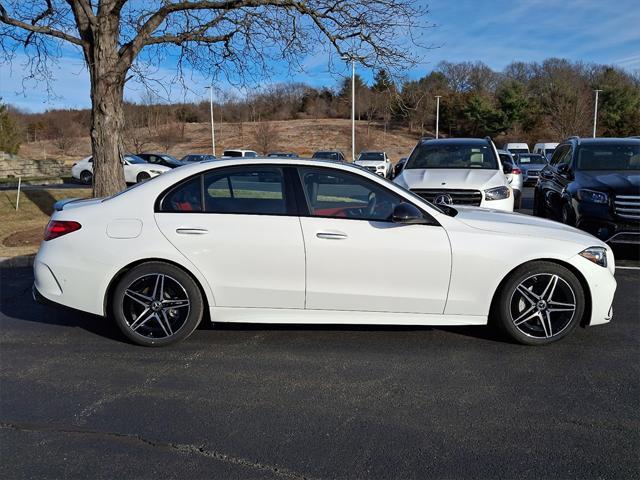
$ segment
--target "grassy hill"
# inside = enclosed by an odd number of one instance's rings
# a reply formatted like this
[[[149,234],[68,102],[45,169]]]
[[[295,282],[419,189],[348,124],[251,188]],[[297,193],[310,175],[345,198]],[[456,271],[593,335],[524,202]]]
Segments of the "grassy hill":
[[[330,149],[342,150],[348,159],[351,154],[351,122],[347,119],[305,119],[301,120],[275,121],[269,122],[276,138],[269,150],[293,151],[302,156],[310,156],[315,150]],[[188,153],[211,153],[210,127],[209,123],[189,123],[163,126],[158,130],[143,128],[129,134],[145,141],[143,151],[167,152],[179,158]],[[406,127],[389,129],[385,132],[383,125],[361,121],[356,123],[356,155],[360,149],[374,149],[385,150],[394,161],[409,154],[420,135],[414,133],[410,133]],[[64,155],[58,147],[59,142],[52,140],[23,144],[20,150],[20,155],[27,158],[40,159],[45,157],[53,157],[72,162],[90,154],[90,141],[88,136],[73,138]],[[219,156],[223,148],[246,148],[255,150],[261,153],[256,133],[258,123],[245,122],[216,124],[216,151]],[[175,137],[168,148],[159,140],[163,133]],[[134,153],[131,138],[126,138],[129,144],[128,149]]]

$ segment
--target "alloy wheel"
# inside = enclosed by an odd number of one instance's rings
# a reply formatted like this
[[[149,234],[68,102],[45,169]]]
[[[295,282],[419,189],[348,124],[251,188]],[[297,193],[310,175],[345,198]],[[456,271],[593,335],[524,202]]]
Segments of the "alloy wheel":
[[[527,278],[518,284],[511,296],[510,307],[511,319],[515,327],[525,335],[536,338],[550,338],[560,334],[572,323],[576,310],[576,297],[575,293],[567,281],[557,274],[547,273],[538,273]]]
[[[190,307],[190,299],[183,285],[171,276],[157,273],[144,275],[136,279],[125,289],[122,304],[125,319],[130,330],[138,335],[152,339],[166,338],[175,335],[184,325],[189,317]]]

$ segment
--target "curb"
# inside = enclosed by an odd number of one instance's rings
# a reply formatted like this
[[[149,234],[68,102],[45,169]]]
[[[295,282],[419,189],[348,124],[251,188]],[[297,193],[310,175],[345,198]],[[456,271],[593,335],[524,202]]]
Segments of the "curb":
[[[33,265],[35,254],[25,255],[13,257],[0,257],[0,269],[17,268],[26,267],[30,267]]]

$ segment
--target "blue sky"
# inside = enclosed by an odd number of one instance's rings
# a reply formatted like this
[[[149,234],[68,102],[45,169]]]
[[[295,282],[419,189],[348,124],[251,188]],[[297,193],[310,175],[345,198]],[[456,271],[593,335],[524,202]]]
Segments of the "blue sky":
[[[423,21],[435,25],[425,31],[422,43],[436,48],[420,51],[423,61],[407,74],[414,79],[429,73],[442,59],[453,62],[481,60],[498,71],[514,60],[525,61],[540,61],[546,58],[553,57],[616,65],[630,71],[640,70],[640,7],[637,0],[616,0],[614,9],[608,2],[592,0],[530,0],[524,1],[435,0],[426,2],[430,13]],[[43,86],[27,81],[23,92],[24,58],[17,57],[11,65],[0,63],[0,95],[4,101],[30,111],[40,111],[50,108],[79,108],[89,106],[89,79],[80,56],[69,48],[53,69],[56,80],[53,86],[55,98],[49,97]],[[305,72],[290,77],[283,65],[274,65],[274,75],[264,81],[270,83],[295,80],[315,85],[335,85],[341,78],[327,71],[327,55],[321,54],[304,59]],[[191,91],[187,92],[176,86],[165,95],[169,101],[204,98],[203,89],[208,81],[196,72],[191,77]],[[174,65],[168,61],[160,66],[155,76],[169,84],[173,75]],[[132,83],[127,87],[126,96],[129,100],[138,101],[145,91],[140,84]],[[370,72],[360,72],[367,78],[371,77]],[[221,84],[222,89],[232,88]]]

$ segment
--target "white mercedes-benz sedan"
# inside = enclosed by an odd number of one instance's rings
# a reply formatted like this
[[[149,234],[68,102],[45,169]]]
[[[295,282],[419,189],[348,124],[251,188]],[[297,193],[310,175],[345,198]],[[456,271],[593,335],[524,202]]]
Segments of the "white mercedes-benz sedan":
[[[35,261],[34,297],[113,319],[130,340],[148,346],[166,345],[188,337],[205,316],[214,322],[421,325],[486,325],[491,319],[518,342],[536,345],[551,343],[569,334],[578,325],[596,325],[610,321],[615,287],[613,254],[606,244],[582,231],[546,219],[473,207],[435,206],[407,190],[357,166],[323,161],[267,158],[202,162],[173,170],[109,198],[58,202]]]

